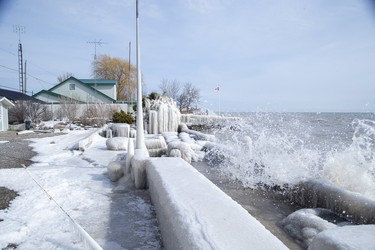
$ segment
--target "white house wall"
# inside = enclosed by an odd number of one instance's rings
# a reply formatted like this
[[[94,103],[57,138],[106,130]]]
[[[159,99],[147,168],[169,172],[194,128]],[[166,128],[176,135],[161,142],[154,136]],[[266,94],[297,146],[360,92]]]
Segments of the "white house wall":
[[[0,103],[0,131],[7,131],[8,129],[8,110],[7,108],[3,106],[4,105]]]
[[[36,96],[33,96],[37,99],[47,103],[59,103],[61,101],[59,97],[47,94],[48,93],[41,93]]]
[[[3,112],[4,114],[3,110],[3,106],[0,102],[0,131],[5,131],[3,129],[3,125],[4,121],[3,123],[4,118],[2,117],[4,116]]]
[[[97,84],[96,89],[99,91],[115,100],[117,99],[116,86],[117,85],[98,85]],[[95,89],[95,86],[91,86],[94,87]]]
[[[95,90],[86,86],[82,83],[79,82],[72,79],[71,79],[58,86],[52,90],[55,93],[80,101],[88,103],[93,103],[97,102],[102,103],[111,103],[112,101],[104,96],[103,96]],[[74,84],[74,90],[70,90],[70,84]]]

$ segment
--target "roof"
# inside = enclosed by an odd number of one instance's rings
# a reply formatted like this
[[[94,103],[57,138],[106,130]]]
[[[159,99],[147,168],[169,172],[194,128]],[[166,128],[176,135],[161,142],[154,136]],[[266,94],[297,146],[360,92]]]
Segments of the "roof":
[[[41,102],[40,101],[32,97],[27,95],[20,92],[3,89],[0,88],[0,96],[6,97],[7,99],[11,101],[28,100],[39,102]]]
[[[9,100],[5,97],[1,96],[0,97],[0,103],[2,103],[6,105],[7,106],[14,106],[14,104]]]
[[[33,97],[41,94],[45,94],[60,98],[61,96],[62,98],[62,95],[46,90],[42,90],[37,93],[33,95]]]
[[[117,83],[117,81],[115,80],[99,79],[77,79],[84,83],[90,85],[96,85],[94,84],[101,85],[116,85]]]
[[[88,88],[92,89],[92,90],[96,91],[96,93],[104,97],[109,99],[113,102],[116,102],[116,100],[108,96],[101,92],[96,90],[92,87],[89,85],[95,85],[95,82],[91,84],[89,83],[84,83],[83,81],[72,76],[71,76],[48,90],[48,92],[54,92],[52,91],[61,85],[62,85],[69,80],[74,80],[79,83],[80,83]],[[96,80],[99,81],[107,82],[112,81],[112,82],[114,81],[116,85],[117,80]],[[93,79],[84,79],[82,80],[92,81],[96,81]],[[40,93],[39,91],[37,94]],[[111,85],[113,85],[112,83]]]

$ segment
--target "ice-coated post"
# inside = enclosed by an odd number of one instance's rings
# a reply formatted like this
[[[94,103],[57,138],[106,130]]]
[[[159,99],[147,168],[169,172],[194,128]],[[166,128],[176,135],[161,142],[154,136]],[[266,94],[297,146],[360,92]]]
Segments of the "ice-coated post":
[[[137,108],[136,129],[136,149],[145,149],[144,136],[143,117],[142,96],[142,81],[141,77],[140,60],[140,55],[139,34],[139,17],[138,4],[138,0],[136,0],[136,53],[137,63],[136,61],[137,67]]]

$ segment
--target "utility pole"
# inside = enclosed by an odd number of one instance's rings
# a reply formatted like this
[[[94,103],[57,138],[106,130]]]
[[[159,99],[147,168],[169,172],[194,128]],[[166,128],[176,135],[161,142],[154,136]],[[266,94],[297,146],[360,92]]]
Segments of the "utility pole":
[[[13,27],[13,31],[18,34],[19,38],[18,49],[18,59],[19,77],[19,91],[22,93],[24,93],[23,73],[23,58],[22,51],[21,34],[25,34],[25,27],[20,25],[14,25]]]
[[[27,91],[26,89],[27,75],[27,60],[25,60],[25,64],[23,65],[25,65],[24,70],[24,83],[23,88],[23,92],[25,95]]]

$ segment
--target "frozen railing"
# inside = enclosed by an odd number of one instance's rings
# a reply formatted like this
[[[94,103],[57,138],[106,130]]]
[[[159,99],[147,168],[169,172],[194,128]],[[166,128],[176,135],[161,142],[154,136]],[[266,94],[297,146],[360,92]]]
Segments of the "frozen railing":
[[[229,121],[235,121],[241,119],[237,117],[229,117],[213,115],[205,115],[185,114],[181,114],[180,122],[185,124],[189,126],[194,125],[206,125],[210,126],[219,125],[223,124]]]

